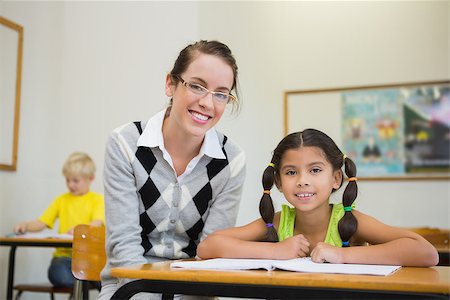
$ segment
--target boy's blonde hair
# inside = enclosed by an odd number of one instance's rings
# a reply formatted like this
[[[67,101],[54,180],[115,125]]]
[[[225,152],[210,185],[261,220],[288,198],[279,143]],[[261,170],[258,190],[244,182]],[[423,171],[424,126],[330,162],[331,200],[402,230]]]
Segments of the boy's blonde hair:
[[[94,177],[96,169],[94,162],[88,154],[81,152],[73,152],[68,158],[63,165],[62,172],[65,177],[73,176]]]

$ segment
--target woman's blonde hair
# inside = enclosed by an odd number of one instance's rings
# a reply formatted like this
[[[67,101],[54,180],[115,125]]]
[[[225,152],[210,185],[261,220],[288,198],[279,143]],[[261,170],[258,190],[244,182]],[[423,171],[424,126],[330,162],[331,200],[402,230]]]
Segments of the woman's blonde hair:
[[[68,157],[63,166],[62,172],[65,177],[72,176],[94,177],[96,169],[94,162],[88,154],[81,152],[74,152]]]

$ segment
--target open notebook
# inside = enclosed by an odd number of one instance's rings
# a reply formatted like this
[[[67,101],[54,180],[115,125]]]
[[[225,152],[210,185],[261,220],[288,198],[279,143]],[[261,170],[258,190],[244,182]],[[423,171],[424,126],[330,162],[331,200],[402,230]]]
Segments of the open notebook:
[[[260,269],[265,269],[270,270],[279,269],[291,271],[313,273],[326,273],[349,274],[379,275],[386,276],[401,268],[401,266],[383,265],[349,264],[315,263],[309,258],[300,258],[288,260],[245,259],[232,259],[219,258],[214,259],[195,261],[177,261],[170,264],[172,268],[200,269],[219,270],[237,270]]]

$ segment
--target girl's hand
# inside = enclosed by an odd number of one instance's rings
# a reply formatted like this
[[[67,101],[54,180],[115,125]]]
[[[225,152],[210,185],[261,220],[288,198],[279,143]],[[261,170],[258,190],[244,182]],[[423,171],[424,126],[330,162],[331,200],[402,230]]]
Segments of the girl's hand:
[[[343,263],[343,259],[342,254],[343,248],[332,246],[323,242],[319,242],[316,246],[311,252],[311,258],[313,262],[321,263],[325,262],[336,263]]]
[[[291,259],[301,257],[306,257],[309,252],[309,248],[310,244],[306,238],[301,234],[299,234],[292,237],[286,239],[276,244],[277,245],[275,251],[274,255],[274,259]]]

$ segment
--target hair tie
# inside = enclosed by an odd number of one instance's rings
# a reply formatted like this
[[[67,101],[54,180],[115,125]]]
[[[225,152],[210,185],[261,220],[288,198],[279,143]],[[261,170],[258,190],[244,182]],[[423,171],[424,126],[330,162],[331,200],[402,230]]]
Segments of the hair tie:
[[[349,243],[347,240],[346,242],[342,242],[342,247],[349,247]]]
[[[357,177],[352,177],[348,178],[349,183],[351,181],[357,181],[358,180]]]
[[[269,163],[268,166],[275,168],[275,167],[274,163]]]
[[[343,159],[344,161],[347,157],[347,155],[345,154],[343,154]]]
[[[270,190],[264,190],[263,193],[266,194],[270,195]]]
[[[266,227],[268,228],[273,227],[273,224],[271,223],[266,223]]]
[[[352,206],[344,206],[344,211],[347,212],[351,212],[352,210]]]

